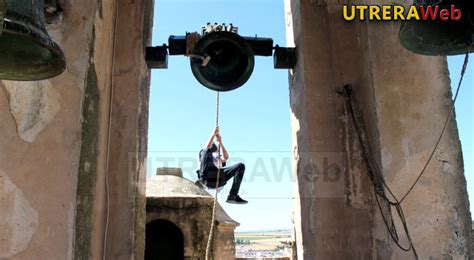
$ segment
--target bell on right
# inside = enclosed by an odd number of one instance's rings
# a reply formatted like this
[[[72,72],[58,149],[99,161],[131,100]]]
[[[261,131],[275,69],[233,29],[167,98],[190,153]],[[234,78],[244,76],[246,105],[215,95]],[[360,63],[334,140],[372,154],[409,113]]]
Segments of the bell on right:
[[[472,48],[474,36],[474,20],[473,18],[474,12],[473,8],[474,4],[474,0],[414,0],[414,5],[418,7],[422,6],[425,7],[432,6],[433,10],[438,5],[437,19],[431,20],[412,20],[403,22],[399,34],[400,41],[403,47],[413,52],[418,54],[435,56],[442,55],[451,55],[464,54],[468,52],[473,52],[474,48]],[[461,11],[462,16],[459,21],[453,20],[451,14],[448,20],[444,21],[439,18],[439,10],[446,9],[451,11],[453,6]]]

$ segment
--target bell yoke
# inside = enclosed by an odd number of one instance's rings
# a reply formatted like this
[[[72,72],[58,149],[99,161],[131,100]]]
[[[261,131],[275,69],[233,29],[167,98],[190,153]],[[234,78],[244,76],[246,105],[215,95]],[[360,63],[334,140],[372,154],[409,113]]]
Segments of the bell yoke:
[[[204,86],[212,90],[219,91],[230,91],[240,87],[248,81],[253,71],[255,62],[255,56],[270,56],[274,55],[274,67],[280,69],[286,69],[293,68],[296,63],[296,53],[294,48],[284,48],[277,45],[273,47],[273,39],[269,38],[256,37],[243,37],[238,34],[238,28],[232,25],[218,24],[208,24],[202,27],[201,34],[195,33],[188,33],[184,36],[170,36],[168,40],[168,45],[153,47],[148,47],[146,51],[146,60],[150,68],[167,68],[167,56],[169,50],[169,55],[184,55],[189,57],[192,72],[196,79]]]

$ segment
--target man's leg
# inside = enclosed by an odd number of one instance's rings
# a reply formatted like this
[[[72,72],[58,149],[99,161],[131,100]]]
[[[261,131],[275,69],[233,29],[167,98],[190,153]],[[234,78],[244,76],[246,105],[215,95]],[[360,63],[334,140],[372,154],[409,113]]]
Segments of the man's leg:
[[[209,188],[216,188],[217,180],[217,174],[218,170],[219,169],[215,168],[207,171],[207,179],[206,186]],[[219,170],[219,186],[217,187],[221,187],[224,186],[227,182],[228,179],[227,179],[223,169],[222,168],[220,172]]]
[[[239,191],[241,183],[242,182],[245,170],[245,165],[241,163],[238,163],[238,164],[228,167],[223,168],[222,170],[224,171],[226,178],[227,181],[232,178],[234,178],[232,186],[229,195],[237,195]]]

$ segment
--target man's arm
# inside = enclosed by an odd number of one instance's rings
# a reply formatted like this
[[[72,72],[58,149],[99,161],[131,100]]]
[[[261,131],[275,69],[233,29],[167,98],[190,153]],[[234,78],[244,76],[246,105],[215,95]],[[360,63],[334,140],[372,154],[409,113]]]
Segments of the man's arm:
[[[216,137],[216,138],[220,145],[222,152],[222,158],[221,158],[223,162],[227,161],[229,157],[229,155],[222,141],[222,139],[219,132],[218,134],[217,132]]]
[[[214,139],[219,130],[219,129],[217,126],[213,131],[213,132],[208,141],[205,147],[208,149],[210,149],[211,148],[213,143],[214,143]]]

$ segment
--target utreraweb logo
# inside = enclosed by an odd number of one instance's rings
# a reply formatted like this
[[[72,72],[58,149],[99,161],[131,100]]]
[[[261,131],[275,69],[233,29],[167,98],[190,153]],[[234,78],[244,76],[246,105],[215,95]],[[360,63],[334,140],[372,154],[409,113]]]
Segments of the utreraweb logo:
[[[395,21],[418,20],[426,21],[430,20],[449,21],[460,21],[463,15],[461,9],[458,9],[455,5],[451,5],[450,8],[442,8],[438,5],[418,6],[413,5],[408,7],[400,5],[344,5],[342,10],[343,20],[350,21],[358,20],[363,21],[367,20],[374,21]]]

